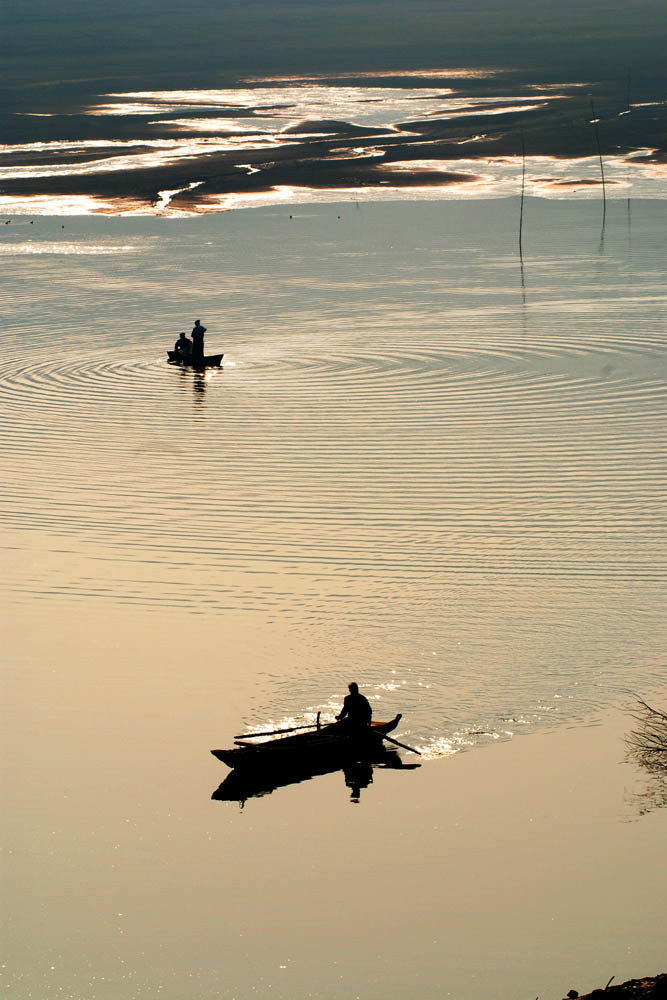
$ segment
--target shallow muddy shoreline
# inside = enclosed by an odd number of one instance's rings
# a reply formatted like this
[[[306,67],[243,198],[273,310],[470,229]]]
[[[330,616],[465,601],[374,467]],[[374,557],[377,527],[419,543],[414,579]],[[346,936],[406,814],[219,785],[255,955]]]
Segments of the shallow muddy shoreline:
[[[498,194],[496,165],[515,174],[515,190],[526,158],[528,192],[561,196],[575,192],[618,197],[662,192],[667,151],[667,120],[665,100],[651,92],[633,95],[599,84],[533,84],[501,74],[461,80],[454,75],[392,77],[390,73],[374,77],[255,81],[216,91],[154,91],[100,95],[83,113],[10,113],[2,116],[8,143],[0,151],[1,208],[11,215],[13,205],[46,198],[55,204],[87,199],[91,210],[112,213],[173,211],[193,214],[218,211],[256,201],[282,203],[292,190],[308,201],[324,192],[354,199],[431,191],[435,197],[483,195],[486,186]],[[607,160],[606,177],[600,169],[599,157]],[[653,191],[636,186],[651,181]]]

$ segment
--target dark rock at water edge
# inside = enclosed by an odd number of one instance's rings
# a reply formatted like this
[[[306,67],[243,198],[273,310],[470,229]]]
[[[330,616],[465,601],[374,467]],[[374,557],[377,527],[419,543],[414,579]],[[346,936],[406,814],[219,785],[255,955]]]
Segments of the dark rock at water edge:
[[[667,1000],[667,973],[663,973],[653,977],[631,980],[619,985],[596,989],[581,998],[576,990],[570,990],[565,996],[571,1000],[575,998],[582,1000],[650,1000]]]

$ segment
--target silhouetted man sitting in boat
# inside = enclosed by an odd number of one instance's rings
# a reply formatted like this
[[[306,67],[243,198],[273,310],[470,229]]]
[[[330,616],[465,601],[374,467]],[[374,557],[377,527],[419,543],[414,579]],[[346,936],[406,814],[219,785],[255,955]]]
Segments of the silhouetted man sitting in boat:
[[[193,344],[191,340],[186,336],[185,332],[181,332],[178,339],[174,345],[174,349],[177,355],[184,358],[188,357],[192,354]]]
[[[204,336],[206,329],[201,323],[199,319],[197,319],[191,334],[193,347],[192,355],[194,363],[203,363],[204,353]]]
[[[358,685],[353,681],[348,687],[350,693],[345,697],[342,711],[337,717],[338,721],[347,720],[347,724],[356,728],[361,728],[370,725],[372,717],[372,709],[366,697],[359,693]]]

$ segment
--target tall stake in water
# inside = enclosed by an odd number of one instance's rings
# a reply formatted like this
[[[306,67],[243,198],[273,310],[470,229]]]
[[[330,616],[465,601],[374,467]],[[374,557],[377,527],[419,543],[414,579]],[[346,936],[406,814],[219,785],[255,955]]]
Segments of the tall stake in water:
[[[606,214],[606,190],[604,170],[601,149],[598,125],[599,123],[599,119],[595,117],[595,110],[593,98],[591,97],[592,124],[594,128],[599,158],[603,195],[603,221]]]
[[[524,206],[525,182],[525,143],[524,134],[522,130],[521,135],[522,157],[522,182],[521,189],[520,210],[519,233],[519,252],[521,260],[523,259],[522,248],[522,230]]]
[[[632,71],[630,66],[627,71],[627,78],[626,113],[630,115],[631,109],[631,89]],[[630,196],[627,199],[627,208],[628,230],[629,242],[630,244],[631,228],[631,215]]]
[[[524,307],[526,302],[525,279],[523,258],[522,245],[522,236],[525,188],[525,143],[523,130],[521,133],[522,159],[522,178],[520,207],[519,236],[520,275],[521,279],[522,299]]]

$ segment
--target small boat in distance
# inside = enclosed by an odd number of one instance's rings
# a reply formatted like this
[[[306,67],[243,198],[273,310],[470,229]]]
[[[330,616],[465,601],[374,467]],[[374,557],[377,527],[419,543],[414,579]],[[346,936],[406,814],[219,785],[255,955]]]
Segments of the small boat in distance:
[[[208,355],[196,361],[192,355],[181,354],[174,350],[168,350],[168,363],[189,367],[199,370],[210,367],[220,367],[224,354]]]
[[[358,728],[343,722],[314,727],[308,732],[285,736],[259,743],[248,742],[257,734],[251,734],[235,740],[236,746],[232,749],[214,749],[210,753],[231,768],[254,769],[292,768],[300,762],[344,761],[348,759],[358,759],[373,758],[384,752],[384,736],[396,729],[402,716],[398,714],[392,720],[385,722],[373,722],[370,726]]]
[[[197,318],[191,334],[191,340],[183,330],[179,335],[173,350],[167,352],[169,362],[192,368],[200,371],[208,367],[219,367],[224,354],[211,355],[205,356],[204,351],[204,337],[206,329]]]

